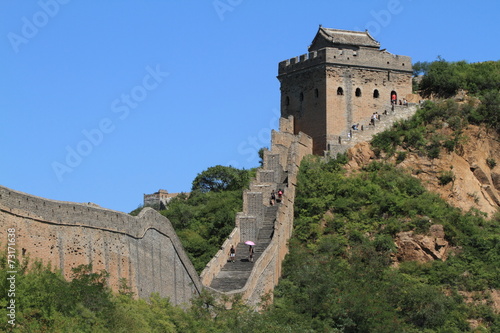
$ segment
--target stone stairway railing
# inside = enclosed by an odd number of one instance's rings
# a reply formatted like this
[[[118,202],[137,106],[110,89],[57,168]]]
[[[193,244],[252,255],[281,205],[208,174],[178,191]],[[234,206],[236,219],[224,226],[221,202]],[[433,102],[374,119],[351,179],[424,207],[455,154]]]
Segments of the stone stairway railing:
[[[293,135],[293,117],[286,119],[280,118],[280,132],[272,131],[271,149],[264,152],[263,167],[258,170],[256,179],[252,181],[249,189],[243,193],[243,212],[237,214],[235,228],[216,255],[207,265],[200,277],[204,286],[208,289],[218,293],[229,295],[240,294],[247,303],[255,305],[259,303],[263,295],[273,290],[281,274],[281,264],[287,251],[287,242],[291,235],[293,224],[293,207],[295,195],[296,179],[300,162],[304,156],[312,153],[312,138],[302,133],[298,135]],[[259,238],[259,230],[261,234],[270,225],[265,216],[270,207],[271,192],[280,188],[284,190],[282,201],[278,206],[274,220],[274,228],[271,232],[272,237],[265,249],[259,249],[259,255],[255,259],[248,278],[243,287],[235,290],[228,290],[219,283],[214,281],[218,278],[231,276],[224,267],[228,262],[229,249],[233,246],[241,250],[241,243],[250,240],[258,244],[263,240]],[[233,278],[240,279],[244,273],[236,273]],[[229,281],[225,281],[226,285],[238,286]],[[225,290],[217,290],[217,286]]]
[[[370,141],[373,136],[392,127],[393,124],[399,120],[408,119],[414,115],[418,108],[417,104],[410,103],[408,106],[402,106],[398,105],[394,107],[394,111],[389,104],[383,111],[379,110],[380,120],[375,121],[375,125],[371,125],[369,118],[364,122],[360,122],[358,130],[347,130],[340,135],[329,142],[325,154],[335,157],[339,153],[343,153],[358,143]]]

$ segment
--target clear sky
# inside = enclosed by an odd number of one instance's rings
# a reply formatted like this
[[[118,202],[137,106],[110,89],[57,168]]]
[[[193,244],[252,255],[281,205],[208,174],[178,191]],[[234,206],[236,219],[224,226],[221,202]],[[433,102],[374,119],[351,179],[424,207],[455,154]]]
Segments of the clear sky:
[[[38,1],[2,0],[0,4],[0,113],[0,185],[50,199],[78,202],[92,202],[110,209],[129,212],[142,203],[144,193],[152,193],[161,188],[171,192],[189,191],[194,177],[207,168],[218,164],[249,168],[258,166],[258,148],[269,146],[270,130],[277,128],[279,112],[279,82],[276,78],[279,62],[305,53],[319,26],[350,30],[368,30],[390,53],[411,56],[413,61],[434,61],[438,55],[449,61],[465,60],[471,62],[500,59],[498,15],[500,6],[499,0],[476,1],[397,0],[355,1],[320,0],[314,1],[211,0],[203,1],[173,0],[107,0],[42,0]]]

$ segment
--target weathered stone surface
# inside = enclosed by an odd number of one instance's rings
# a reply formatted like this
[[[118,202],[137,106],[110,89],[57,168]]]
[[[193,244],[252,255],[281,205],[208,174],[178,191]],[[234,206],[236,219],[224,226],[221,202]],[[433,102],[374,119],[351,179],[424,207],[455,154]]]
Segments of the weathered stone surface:
[[[294,133],[304,132],[313,138],[314,154],[323,155],[325,150],[331,150],[332,146],[342,145],[338,140],[346,137],[353,124],[368,126],[372,114],[376,111],[380,114],[391,109],[391,95],[396,94],[399,101],[411,95],[412,89],[411,79],[412,75],[411,58],[407,56],[395,55],[385,51],[376,46],[357,44],[361,39],[351,39],[352,45],[346,47],[341,43],[332,43],[324,34],[325,28],[320,27],[315,38],[315,45],[326,45],[319,49],[314,48],[307,54],[280,62],[278,78],[281,84],[281,115],[285,117],[292,116],[296,119]],[[342,37],[344,41],[355,35],[360,36],[368,33],[327,29]],[[324,41],[318,44],[320,38]]]
[[[348,166],[352,168],[358,168],[369,163],[375,156],[374,152],[372,151],[368,142],[362,142],[347,151],[348,159],[349,159]]]
[[[6,233],[8,228],[15,228],[16,237],[17,257],[22,261],[28,256],[33,260],[39,260],[61,270],[67,279],[72,279],[72,268],[85,264],[92,264],[94,271],[105,270],[110,274],[109,284],[115,291],[119,289],[121,279],[126,279],[133,292],[141,298],[148,298],[154,291],[163,297],[169,297],[174,304],[182,305],[189,302],[191,298],[201,292],[202,286],[196,271],[185,253],[179,240],[168,220],[150,208],[144,209],[138,217],[102,208],[96,205],[56,201],[33,196],[0,186],[0,239],[7,239]]]
[[[491,176],[492,181],[494,188],[498,191],[500,191],[500,174],[496,172],[492,171]]]
[[[286,119],[280,118],[280,132],[272,131],[271,149],[264,151],[263,162],[264,170],[273,170],[275,175],[282,175],[272,182],[267,178],[258,177],[250,183],[250,191],[244,191],[244,207],[243,212],[237,215],[236,226],[231,235],[224,243],[221,249],[209,263],[201,274],[201,278],[204,285],[217,294],[232,295],[238,294],[251,305],[257,306],[264,295],[272,291],[281,276],[282,261],[288,252],[288,242],[293,228],[295,189],[299,165],[304,156],[312,153],[312,139],[302,133],[298,135],[293,134],[293,116]],[[255,263],[248,263],[244,254],[247,248],[243,243],[247,240],[251,240],[255,242]],[[272,206],[270,202],[271,190],[277,192],[279,188],[284,190],[283,197]],[[231,246],[237,248],[237,262],[228,262],[227,255]]]
[[[467,211],[474,208],[486,213],[489,218],[495,214],[500,206],[500,167],[497,165],[492,168],[488,165],[487,160],[496,156],[500,156],[500,139],[498,134],[479,127],[470,125],[463,133],[465,140],[454,152],[449,153],[444,150],[441,151],[439,158],[431,159],[421,154],[407,152],[406,159],[397,165],[395,156],[388,160],[400,167],[406,169],[414,176],[420,179],[427,189],[436,193],[452,205]],[[366,157],[371,156],[365,143],[361,145],[358,145],[348,151],[349,160],[348,167],[351,171],[359,168],[372,160]],[[453,181],[445,185],[440,184],[439,177],[444,172],[451,172],[454,177]]]
[[[481,169],[481,167],[477,166],[476,167],[473,172],[474,175],[481,184],[490,184],[492,183],[486,172]],[[472,170],[472,167],[471,168]]]

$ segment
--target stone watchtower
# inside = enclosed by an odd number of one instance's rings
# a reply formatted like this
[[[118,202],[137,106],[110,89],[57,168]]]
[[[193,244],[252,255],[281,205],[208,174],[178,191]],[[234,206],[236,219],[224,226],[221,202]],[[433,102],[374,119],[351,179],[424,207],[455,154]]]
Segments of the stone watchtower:
[[[278,78],[281,84],[281,117],[295,116],[294,133],[303,132],[313,138],[313,153],[322,155],[331,143],[337,143],[339,136],[346,135],[353,124],[367,123],[374,112],[382,112],[390,107],[392,95],[395,95],[397,100],[401,100],[412,92],[412,66],[410,57],[391,54],[384,49],[380,50],[380,45],[367,31],[363,32],[340,30],[320,27],[309,48],[309,53],[280,62]]]

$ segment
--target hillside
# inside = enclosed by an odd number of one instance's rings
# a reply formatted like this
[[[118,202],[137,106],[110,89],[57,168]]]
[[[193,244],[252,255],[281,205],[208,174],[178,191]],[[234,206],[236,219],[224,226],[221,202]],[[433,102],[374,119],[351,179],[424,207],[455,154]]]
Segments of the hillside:
[[[500,332],[500,216],[497,212],[500,201],[500,107],[500,63],[471,64],[439,62],[424,65],[427,72],[419,84],[431,100],[424,103],[411,119],[396,122],[393,127],[331,159],[311,155],[302,160],[296,183],[293,234],[272,304],[264,300],[260,314],[240,299],[232,299],[232,308],[228,309],[205,291],[185,309],[173,306],[169,300],[153,294],[148,301],[134,299],[124,280],[117,295],[110,292],[108,272],[92,272],[92,266],[77,267],[71,282],[39,263],[18,265],[20,273],[16,282],[20,286],[16,301],[22,304],[17,313],[19,326],[12,332],[39,331],[95,332],[356,332]],[[196,260],[195,265],[200,269],[229,232],[241,202],[240,197],[250,175],[247,171],[217,166],[201,173],[198,178],[218,186],[219,171],[233,176],[220,191],[204,191],[193,184],[194,196],[178,198],[164,214],[171,219],[190,257]],[[0,273],[3,288],[8,291],[6,252],[4,253]],[[456,99],[444,99],[466,88]],[[0,324],[5,324],[8,317],[4,315]]]
[[[353,332],[500,332],[500,242],[498,165],[500,116],[500,80],[499,61],[478,64],[450,63],[440,59],[436,62],[424,64],[425,74],[420,83],[421,93],[429,98],[411,119],[396,122],[393,127],[374,136],[371,142],[360,143],[335,159],[328,161],[309,159],[302,162],[297,194],[294,233],[282,280],[275,293],[275,311],[288,318],[290,323],[298,323],[297,315],[312,331]]]
[[[500,274],[498,263],[500,259],[500,225],[496,217],[486,221],[481,212],[474,210],[465,212],[449,204],[438,195],[424,188],[423,183],[408,170],[394,163],[391,158],[376,157],[374,152],[367,149],[367,145],[361,145],[349,153],[350,159],[343,155],[327,163],[312,159],[302,162],[296,205],[295,232],[289,255],[285,263],[285,274],[276,292],[275,309],[284,316],[299,315],[305,326],[318,331],[335,328],[334,332],[465,332],[473,328],[483,332],[497,332],[500,328],[499,306]],[[358,159],[363,155],[367,164]],[[436,168],[432,171],[439,174]]]
[[[404,153],[405,157],[403,161],[398,160],[397,154],[391,156],[385,160],[393,164],[398,168],[409,170],[412,175],[421,180],[426,189],[435,193],[452,205],[466,212],[472,209],[476,209],[486,214],[486,217],[491,218],[497,213],[500,205],[500,167],[497,163],[500,153],[500,135],[484,126],[470,125],[463,130],[460,146],[451,152],[442,152],[438,158],[431,158],[423,154],[399,147],[398,154]],[[348,151],[349,160],[348,165],[348,170],[357,170],[374,160],[377,160],[376,155],[369,143],[365,142],[358,145]],[[450,177],[450,181],[445,184],[443,178],[447,173]],[[446,127],[441,130],[442,134],[450,131]]]

